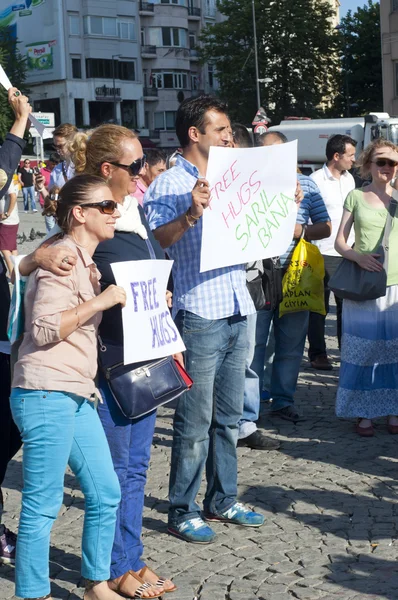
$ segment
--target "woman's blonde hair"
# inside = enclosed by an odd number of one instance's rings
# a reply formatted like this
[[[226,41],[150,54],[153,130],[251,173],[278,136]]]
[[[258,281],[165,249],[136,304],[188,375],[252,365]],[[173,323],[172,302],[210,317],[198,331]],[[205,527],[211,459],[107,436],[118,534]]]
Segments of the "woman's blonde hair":
[[[76,126],[69,123],[64,123],[55,128],[53,132],[53,136],[57,136],[68,139],[72,139],[74,136],[78,131],[78,130]]]
[[[105,162],[119,162],[124,151],[123,146],[123,142],[128,139],[137,139],[137,135],[132,131],[122,126],[110,124],[106,124],[84,133],[78,133],[76,134],[70,147],[73,161],[77,173],[84,173],[98,176],[102,176],[101,171],[101,165]]]
[[[360,170],[360,176],[364,179],[368,179],[370,172],[370,166],[372,161],[372,157],[375,150],[381,148],[386,147],[398,152],[398,147],[392,142],[383,138],[378,138],[369,144],[363,151],[359,157],[356,166],[358,166]]]

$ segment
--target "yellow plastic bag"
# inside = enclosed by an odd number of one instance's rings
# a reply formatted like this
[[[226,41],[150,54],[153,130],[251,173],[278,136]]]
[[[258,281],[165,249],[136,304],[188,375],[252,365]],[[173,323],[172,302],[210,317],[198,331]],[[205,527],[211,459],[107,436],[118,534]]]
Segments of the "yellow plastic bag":
[[[306,311],[315,312],[324,315],[326,314],[324,299],[324,281],[325,271],[323,258],[318,248],[314,245],[301,238],[293,252],[289,266],[283,278],[282,284],[283,292],[283,298],[279,308],[279,315],[282,316],[293,312]]]

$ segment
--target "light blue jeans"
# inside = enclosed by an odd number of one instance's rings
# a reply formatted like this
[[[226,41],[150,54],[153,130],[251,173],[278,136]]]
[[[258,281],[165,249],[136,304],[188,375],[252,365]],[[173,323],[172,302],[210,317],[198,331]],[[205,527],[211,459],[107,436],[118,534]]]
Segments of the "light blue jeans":
[[[272,311],[260,310],[255,314],[248,317],[249,348],[246,366],[246,371],[243,414],[239,426],[239,438],[245,438],[257,428],[250,429],[250,424],[258,421],[260,405],[260,395],[263,388],[264,372],[264,365],[270,328],[272,321],[274,326],[275,352],[272,367],[270,390],[273,411],[289,406],[293,406],[298,377],[308,328],[309,312],[303,311],[279,316],[279,309]]]
[[[27,211],[29,210],[29,196],[30,198],[32,211],[37,209],[36,208],[35,195],[35,191],[34,186],[30,186],[32,187],[22,187],[23,200],[24,204],[24,210]]]
[[[187,311],[179,311],[175,320],[186,346],[186,368],[195,383],[191,389],[180,397],[175,411],[169,494],[170,503],[169,514],[169,524],[175,526],[188,519],[200,516],[200,507],[195,500],[201,484],[203,471],[206,467],[207,487],[203,505],[205,513],[218,514],[227,510],[235,503],[237,495],[237,457],[236,448],[238,433],[238,422],[242,414],[243,402],[245,361],[247,350],[247,318],[238,316],[210,321]]]
[[[56,224],[56,220],[54,216],[45,216],[45,223],[47,232],[50,232]]]
[[[256,423],[259,418],[260,405],[260,401],[263,388],[265,374],[264,370],[269,334],[275,311],[261,310],[253,314],[247,316],[247,326],[248,348],[246,359],[244,399],[244,404],[242,417],[239,423],[239,440],[247,437],[257,429]]]
[[[50,593],[49,570],[49,550],[51,529],[63,502],[65,468],[68,464],[78,479],[85,498],[85,509],[82,546],[82,574],[84,578],[95,580],[107,580],[110,575],[110,561],[115,529],[116,513],[120,498],[120,487],[114,470],[106,437],[94,405],[80,396],[52,391],[27,390],[20,388],[13,388],[11,396],[11,410],[23,441],[23,480],[22,505],[16,551],[16,595],[23,598],[44,596]]]

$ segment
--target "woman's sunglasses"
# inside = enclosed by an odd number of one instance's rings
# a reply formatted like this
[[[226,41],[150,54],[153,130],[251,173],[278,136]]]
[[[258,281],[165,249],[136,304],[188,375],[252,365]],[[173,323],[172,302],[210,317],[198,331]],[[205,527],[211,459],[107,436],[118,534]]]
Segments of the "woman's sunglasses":
[[[398,164],[397,162],[387,159],[377,159],[379,160],[371,161],[379,167],[384,167],[387,165],[390,167],[396,167]]]
[[[109,162],[114,166],[128,170],[130,172],[131,176],[138,176],[140,172],[144,167],[146,162],[146,155],[144,154],[141,158],[134,161],[129,165],[125,165],[117,162]]]
[[[105,201],[94,203],[86,203],[79,205],[83,208],[91,207],[96,208],[98,208],[102,214],[111,215],[114,213],[117,207],[117,203],[115,201],[111,200],[103,200]]]

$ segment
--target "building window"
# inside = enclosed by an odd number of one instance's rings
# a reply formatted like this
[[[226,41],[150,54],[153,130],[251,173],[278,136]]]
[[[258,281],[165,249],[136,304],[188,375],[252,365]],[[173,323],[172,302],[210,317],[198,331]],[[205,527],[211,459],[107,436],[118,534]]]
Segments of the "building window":
[[[162,45],[168,47],[187,47],[187,33],[185,29],[179,28],[162,27]]]
[[[195,74],[191,74],[191,90],[198,90],[199,88],[199,80],[197,75]]]
[[[140,32],[141,40],[141,45],[144,46],[145,44],[145,29],[143,28],[142,27]]]
[[[87,78],[92,78],[113,79],[114,75],[116,79],[130,81],[135,81],[135,61],[123,61],[104,59],[86,59],[86,74]]]
[[[210,88],[213,88],[214,86],[214,68],[212,64],[208,64],[208,84]]]
[[[131,40],[136,41],[135,21],[132,19],[118,19],[118,32],[119,38],[127,40]]]
[[[81,127],[84,125],[83,106],[83,99],[76,99],[75,97],[74,101],[75,111],[75,122],[77,127]]]
[[[79,58],[73,58],[71,59],[72,65],[72,78],[75,79],[81,79],[82,77],[81,63],[81,59]]]
[[[97,35],[105,37],[117,37],[117,23],[116,18],[101,17],[89,16],[85,16],[83,20],[84,28],[84,33],[90,35]]]
[[[80,23],[79,14],[77,13],[70,13],[68,14],[69,24],[69,34],[72,35],[79,36],[80,34]]]
[[[195,32],[189,32],[189,48],[191,49],[195,49],[196,45],[196,36]]]
[[[132,61],[117,61],[118,68],[116,70],[116,63],[115,65],[115,69],[118,73],[118,77],[120,80],[131,81],[135,81],[135,63]]]
[[[398,62],[395,62],[395,96],[398,97]]]
[[[187,82],[188,80],[186,72],[154,72],[153,75],[153,80],[154,86],[158,88],[171,89],[188,89]]]
[[[175,130],[176,111],[166,111],[162,112],[154,112],[154,123],[155,129],[164,130]]]
[[[392,0],[392,12],[398,11],[398,0]]]
[[[122,125],[131,129],[137,129],[137,102],[134,100],[123,100],[121,103],[121,113]]]

